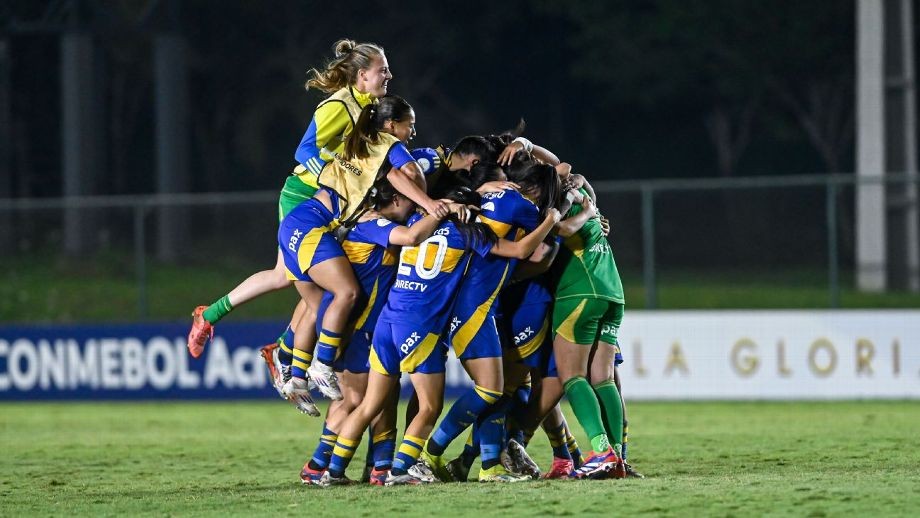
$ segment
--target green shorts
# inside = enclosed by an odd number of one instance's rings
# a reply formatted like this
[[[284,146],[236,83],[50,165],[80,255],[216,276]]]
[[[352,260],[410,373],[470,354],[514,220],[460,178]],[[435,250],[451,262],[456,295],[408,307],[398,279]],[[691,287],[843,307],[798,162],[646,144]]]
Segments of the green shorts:
[[[298,175],[289,175],[286,180],[283,188],[280,194],[278,206],[279,222],[294,208],[301,203],[311,198],[317,192],[318,188],[311,184],[305,183]],[[304,173],[309,175],[311,173]]]
[[[617,344],[617,334],[624,315],[624,305],[616,302],[602,299],[586,298],[570,298],[556,301],[553,308],[553,332],[568,341],[580,345],[592,345],[598,340],[611,344]]]

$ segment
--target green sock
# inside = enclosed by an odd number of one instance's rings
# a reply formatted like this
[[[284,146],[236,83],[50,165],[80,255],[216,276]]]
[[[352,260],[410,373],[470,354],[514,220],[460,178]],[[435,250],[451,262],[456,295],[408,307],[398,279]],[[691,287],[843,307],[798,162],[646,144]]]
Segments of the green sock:
[[[598,384],[593,387],[598,399],[603,407],[603,413],[606,420],[607,427],[606,428],[609,434],[615,441],[620,442],[623,435],[623,417],[622,402],[617,388],[613,380],[607,380]],[[620,447],[618,443],[614,449],[620,452]]]
[[[228,295],[227,294],[211,305],[202,313],[205,320],[212,324],[215,324],[232,310],[233,306],[230,301]]]
[[[563,387],[575,415],[580,424],[591,441],[592,447],[595,452],[603,452],[609,448],[609,441],[602,423],[600,407],[596,396],[590,385],[584,377],[576,377],[567,381]]]

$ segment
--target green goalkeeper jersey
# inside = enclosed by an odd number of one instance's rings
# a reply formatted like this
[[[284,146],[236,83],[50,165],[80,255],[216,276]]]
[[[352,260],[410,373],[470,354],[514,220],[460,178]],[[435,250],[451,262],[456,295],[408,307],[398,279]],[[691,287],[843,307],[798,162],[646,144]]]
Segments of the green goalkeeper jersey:
[[[556,300],[577,298],[584,299],[601,299],[625,304],[623,288],[610,245],[602,231],[599,218],[595,217],[589,220],[578,232],[563,240],[556,262]],[[573,205],[566,217],[572,217],[583,210],[580,205]],[[582,194],[589,196],[582,188]]]

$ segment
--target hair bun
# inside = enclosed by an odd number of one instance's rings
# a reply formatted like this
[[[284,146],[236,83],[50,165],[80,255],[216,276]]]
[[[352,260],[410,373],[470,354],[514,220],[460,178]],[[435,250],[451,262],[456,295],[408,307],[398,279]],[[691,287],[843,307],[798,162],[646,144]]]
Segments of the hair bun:
[[[354,40],[347,39],[343,39],[336,42],[334,46],[335,55],[338,58],[344,57],[345,55],[349,54],[354,50],[357,45]]]

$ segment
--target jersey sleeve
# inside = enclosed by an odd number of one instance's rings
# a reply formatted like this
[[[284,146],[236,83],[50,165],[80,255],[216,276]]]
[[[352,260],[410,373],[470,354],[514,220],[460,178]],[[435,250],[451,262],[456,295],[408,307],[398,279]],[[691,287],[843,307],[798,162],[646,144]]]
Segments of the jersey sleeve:
[[[434,172],[441,165],[441,159],[437,151],[432,148],[417,148],[412,150],[409,152],[419,165],[424,175],[428,175]]]
[[[343,134],[351,122],[350,116],[344,104],[340,102],[328,102],[318,107],[295,153],[295,159],[313,173],[318,175],[325,162],[320,156],[321,149],[334,137]]]
[[[369,242],[384,247],[390,246],[389,238],[392,231],[400,225],[384,218],[369,221],[362,223],[362,236]]]
[[[390,148],[387,157],[392,167],[399,169],[404,165],[414,160],[414,159],[402,142],[398,142]]]
[[[539,209],[531,202],[522,196],[518,196],[516,204],[513,223],[527,232],[532,232],[539,224]]]
[[[489,226],[499,238],[507,238],[514,222],[517,205],[513,197],[518,193],[512,190],[507,190],[502,193],[490,193],[483,197],[479,219],[483,223]]]

